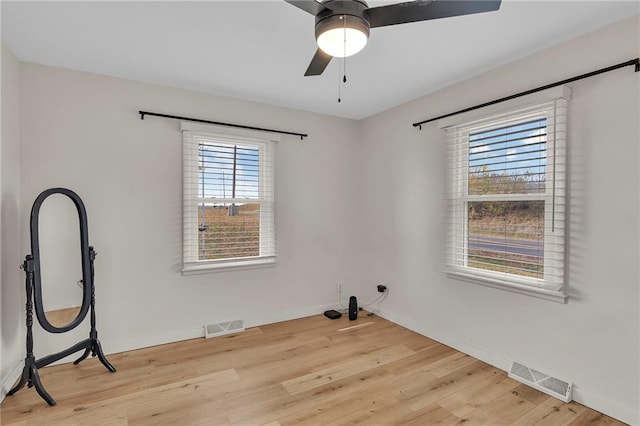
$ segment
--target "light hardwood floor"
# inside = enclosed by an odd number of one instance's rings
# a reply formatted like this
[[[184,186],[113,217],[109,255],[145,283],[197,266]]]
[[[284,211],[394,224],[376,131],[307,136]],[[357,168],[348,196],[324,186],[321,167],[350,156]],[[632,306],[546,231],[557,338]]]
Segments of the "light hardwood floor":
[[[508,378],[504,372],[378,317],[363,314],[354,322],[345,318],[330,320],[321,315],[249,329],[240,334],[210,339],[197,339],[107,356],[119,371],[111,375],[96,359],[88,359],[78,366],[68,364],[44,368],[40,372],[45,387],[58,402],[56,407],[48,407],[34,390],[26,388],[5,399],[0,407],[1,425],[62,424],[116,425],[135,424],[207,425],[222,424],[255,425],[327,424],[413,424],[560,425],[623,424],[577,403],[566,404]]]
[[[82,307],[71,307],[67,308],[45,312],[45,316],[50,323],[55,326],[60,327],[64,326],[68,324],[76,318]]]

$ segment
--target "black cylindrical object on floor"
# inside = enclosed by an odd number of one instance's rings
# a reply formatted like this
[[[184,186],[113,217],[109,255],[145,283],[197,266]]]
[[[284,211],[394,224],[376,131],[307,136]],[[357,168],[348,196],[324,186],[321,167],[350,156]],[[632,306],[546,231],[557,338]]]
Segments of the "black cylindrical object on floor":
[[[351,296],[349,300],[349,307],[348,311],[349,319],[353,320],[357,319],[358,311],[357,299],[355,296]]]

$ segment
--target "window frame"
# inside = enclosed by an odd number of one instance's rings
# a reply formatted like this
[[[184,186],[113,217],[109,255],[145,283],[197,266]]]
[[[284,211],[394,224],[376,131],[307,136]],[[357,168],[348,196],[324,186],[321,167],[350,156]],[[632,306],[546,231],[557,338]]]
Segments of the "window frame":
[[[243,269],[249,269],[272,266],[276,264],[275,235],[275,145],[280,139],[279,135],[211,125],[183,122],[181,126],[183,145],[183,245],[183,258],[182,275],[189,275]],[[257,256],[202,260],[198,260],[198,229],[190,225],[198,222],[198,208],[193,208],[193,203],[197,205],[203,202],[232,203],[247,200],[236,198],[203,198],[198,195],[197,167],[192,164],[199,164],[199,147],[202,139],[214,140],[221,145],[229,146],[238,145],[257,147],[259,154],[259,196],[257,200],[250,199],[260,204],[260,244],[260,254]],[[266,248],[262,245],[263,241],[267,243]]]
[[[440,121],[439,126],[449,132],[455,132],[455,136],[446,138],[448,143],[452,142],[459,144],[463,141],[464,146],[447,147],[447,149],[462,149],[464,153],[454,154],[448,161],[448,195],[449,215],[447,227],[447,244],[453,244],[447,247],[444,270],[448,277],[455,279],[532,296],[561,303],[567,303],[565,266],[566,252],[565,232],[567,199],[566,188],[566,159],[567,141],[566,134],[568,125],[567,121],[556,122],[555,101],[569,101],[571,91],[564,85],[519,100],[509,101],[504,105],[495,105],[489,108]],[[468,256],[468,203],[480,201],[545,201],[544,231],[544,272],[560,270],[562,277],[554,281],[529,277],[503,272],[497,272],[467,266]],[[552,122],[553,132],[547,139],[547,152],[553,150],[553,155],[547,155],[545,193],[502,194],[484,194],[468,195],[469,149],[469,135],[475,132],[524,121],[529,117],[541,117],[540,109],[546,109],[547,128]],[[562,231],[551,234],[548,227],[549,219],[561,222]],[[556,155],[564,157],[565,161],[559,168],[555,167]],[[555,181],[559,176],[563,184],[561,190],[556,191]],[[462,241],[461,255],[455,251],[455,243]],[[564,206],[561,213],[554,210],[558,201]],[[560,247],[562,252],[559,256],[553,251]],[[554,137],[559,133],[562,137]]]

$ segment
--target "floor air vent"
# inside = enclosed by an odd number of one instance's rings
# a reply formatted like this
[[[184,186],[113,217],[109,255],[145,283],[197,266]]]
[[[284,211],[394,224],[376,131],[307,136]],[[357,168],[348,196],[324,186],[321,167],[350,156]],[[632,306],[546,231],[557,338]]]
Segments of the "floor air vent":
[[[572,399],[572,384],[530,368],[518,362],[513,362],[510,370],[508,376],[514,379],[561,400],[565,402],[570,402]]]
[[[210,324],[206,324],[204,328],[205,330],[205,337],[208,338],[220,336],[235,333],[244,331],[245,329],[244,321],[241,319],[230,321]]]

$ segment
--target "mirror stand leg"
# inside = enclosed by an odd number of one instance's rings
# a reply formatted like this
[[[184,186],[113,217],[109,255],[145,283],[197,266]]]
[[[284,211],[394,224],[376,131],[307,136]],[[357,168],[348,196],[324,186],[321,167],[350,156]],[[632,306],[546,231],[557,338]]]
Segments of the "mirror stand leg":
[[[81,357],[74,361],[73,364],[76,365],[78,364],[88,357],[88,356],[91,352],[91,347],[87,347]]]
[[[14,394],[24,387],[27,383],[28,382],[30,382],[30,368],[27,367],[27,361],[25,361],[25,366],[22,373],[19,382],[7,393],[7,397]]]
[[[33,279],[34,275],[33,256],[28,254],[21,268],[25,270],[26,276],[25,286],[26,288],[26,326],[27,330],[26,341],[26,353],[25,363],[21,377],[18,383],[9,391],[7,395],[13,395],[27,384],[27,387],[34,387],[39,395],[51,406],[56,405],[56,401],[51,397],[45,389],[39,377],[38,369],[35,358],[33,354],[33,337],[32,333],[33,317]]]
[[[38,369],[36,365],[35,358],[31,357],[25,358],[25,365],[20,380],[7,394],[8,396],[14,394],[26,385],[30,388],[34,387],[39,395],[51,406],[55,406],[56,402],[48,393],[45,389],[39,377]]]
[[[56,402],[48,393],[44,388],[43,384],[41,382],[39,377],[38,370],[35,363],[31,366],[31,382],[35,388],[38,394],[51,406],[55,406]]]
[[[101,344],[100,343],[98,339],[97,338],[93,340],[93,353],[98,356],[98,358],[101,362],[107,369],[109,371],[113,373],[117,371],[116,370],[113,366],[106,358],[102,350]]]
[[[90,352],[93,357],[97,356],[101,363],[112,373],[116,372],[116,370],[111,363],[107,360],[105,356],[98,338],[96,326],[95,303],[94,271],[94,261],[97,254],[92,246],[89,247],[90,255],[91,288],[90,313],[90,322],[91,326],[90,333],[91,344],[85,351],[82,356],[75,361],[74,365],[79,363],[88,357]]]
[[[106,358],[102,349],[100,342],[97,337],[97,331],[93,328],[90,333],[90,339],[91,341],[90,346],[87,347],[81,357],[74,361],[74,364],[77,365],[89,356],[90,353],[92,357],[97,356],[100,361],[107,369],[109,371],[113,373],[117,371],[115,368]]]

